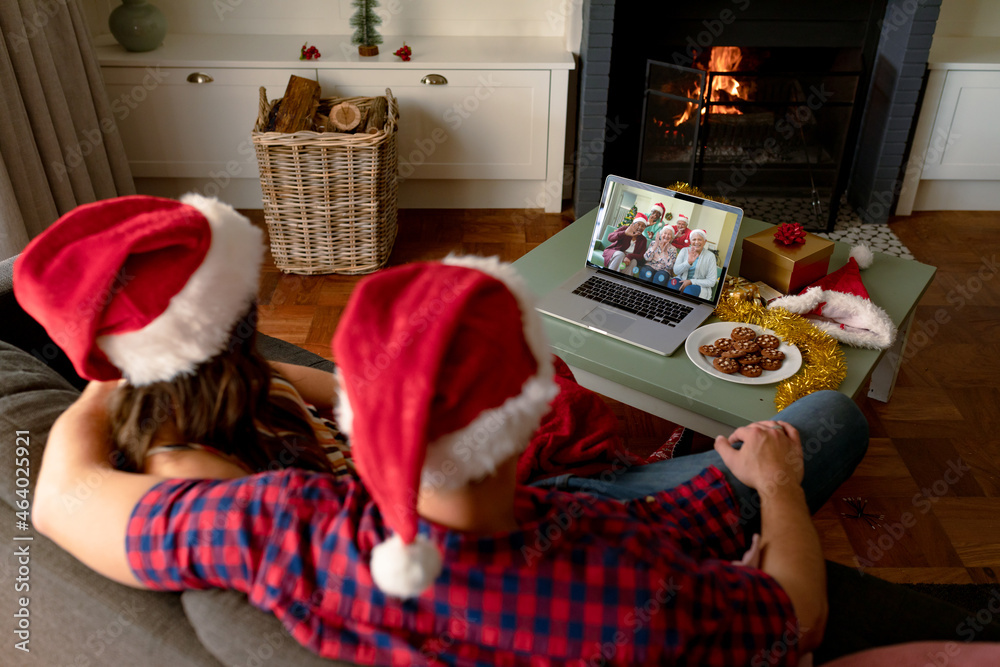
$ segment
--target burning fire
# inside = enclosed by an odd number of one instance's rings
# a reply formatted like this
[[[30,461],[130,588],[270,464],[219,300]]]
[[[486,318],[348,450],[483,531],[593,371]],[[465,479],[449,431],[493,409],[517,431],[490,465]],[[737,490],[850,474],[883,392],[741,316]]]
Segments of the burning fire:
[[[747,92],[742,90],[740,82],[730,76],[716,74],[711,79],[711,88],[709,92],[707,101],[714,102],[725,102],[735,100],[749,100]],[[723,46],[712,47],[707,71],[714,73],[725,72],[736,72],[742,60],[742,53],[739,47]],[[673,126],[677,127],[688,121],[693,114],[697,104],[690,103],[684,111],[672,120]],[[714,105],[711,113],[728,114],[743,114],[741,110],[733,106],[719,105]],[[689,98],[698,98],[701,93],[700,88],[696,83],[692,89],[684,94]],[[707,111],[708,107],[704,106],[700,112],[704,115]]]
[[[742,59],[741,50],[737,47],[713,47],[710,56],[708,71],[713,72],[735,72]],[[715,102],[736,99],[747,99],[740,92],[740,84],[735,78],[728,76],[714,76],[708,100]],[[726,106],[713,106],[713,113],[728,114],[743,114],[740,110],[734,107]],[[723,100],[723,93],[728,94]]]

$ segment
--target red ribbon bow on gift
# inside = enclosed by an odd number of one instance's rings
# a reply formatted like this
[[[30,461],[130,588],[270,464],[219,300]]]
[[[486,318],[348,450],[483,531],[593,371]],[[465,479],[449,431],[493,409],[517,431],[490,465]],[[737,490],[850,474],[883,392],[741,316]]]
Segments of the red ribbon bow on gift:
[[[773,235],[776,243],[786,246],[796,245],[805,241],[806,232],[800,223],[784,223],[779,226]]]

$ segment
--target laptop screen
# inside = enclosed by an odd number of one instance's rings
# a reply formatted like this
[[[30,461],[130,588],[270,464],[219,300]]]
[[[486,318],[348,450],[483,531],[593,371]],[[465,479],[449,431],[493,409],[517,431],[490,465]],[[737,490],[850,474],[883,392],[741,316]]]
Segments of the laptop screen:
[[[609,175],[605,185],[587,258],[588,265],[648,286],[658,288],[697,302],[712,305],[717,304],[732,256],[743,212],[739,208],[667,189]]]

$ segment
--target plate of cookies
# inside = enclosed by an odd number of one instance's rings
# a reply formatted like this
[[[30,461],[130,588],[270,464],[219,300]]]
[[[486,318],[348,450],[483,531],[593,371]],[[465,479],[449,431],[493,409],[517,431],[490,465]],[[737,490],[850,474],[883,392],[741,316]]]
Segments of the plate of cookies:
[[[729,322],[717,322],[700,327],[687,338],[685,348],[688,356],[697,367],[712,375],[728,381],[746,384],[769,384],[789,378],[802,366],[802,355],[798,348],[781,340],[773,331],[754,325]]]

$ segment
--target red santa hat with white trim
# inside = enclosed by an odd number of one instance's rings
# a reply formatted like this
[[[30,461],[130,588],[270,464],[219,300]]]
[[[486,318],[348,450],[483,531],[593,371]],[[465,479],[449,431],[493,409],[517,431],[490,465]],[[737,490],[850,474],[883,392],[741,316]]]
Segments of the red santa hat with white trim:
[[[658,209],[660,214],[661,220],[665,214],[665,208],[664,204],[660,203],[655,203],[650,209],[650,214],[651,214]]]
[[[187,194],[180,201],[147,196],[129,196],[99,201],[72,209],[31,242],[14,263],[14,293],[20,304],[66,353],[80,377],[92,380],[112,380],[124,377],[133,385],[146,385],[194,372],[198,365],[225,350],[234,327],[247,312],[256,296],[264,251],[262,231],[228,205],[196,194]]]
[[[847,264],[804,289],[798,294],[778,298],[768,304],[768,308],[781,308],[804,316],[816,326],[837,340],[849,345],[874,349],[885,349],[892,345],[896,335],[896,327],[887,313],[872,302],[861,278],[860,269],[869,267],[873,261],[873,252],[865,245],[861,244],[852,248]]]
[[[410,264],[382,271],[358,283],[340,320],[332,345],[337,367],[338,399],[336,413],[339,425],[350,437],[357,470],[392,533],[372,549],[370,567],[374,584],[386,594],[401,598],[415,597],[431,586],[442,570],[442,556],[437,546],[419,532],[417,501],[422,491],[456,489],[494,473],[498,466],[523,451],[557,393],[551,356],[532,294],[511,266],[492,258],[448,256],[443,262]]]

